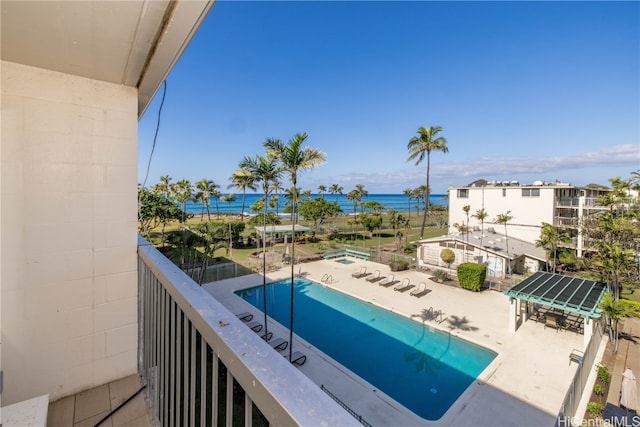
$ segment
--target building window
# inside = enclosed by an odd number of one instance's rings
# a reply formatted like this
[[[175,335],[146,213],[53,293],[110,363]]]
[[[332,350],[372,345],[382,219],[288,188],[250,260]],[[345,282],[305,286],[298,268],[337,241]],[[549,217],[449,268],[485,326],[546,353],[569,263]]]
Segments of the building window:
[[[469,196],[468,189],[458,189],[457,192],[457,197],[460,198],[468,198]]]
[[[540,195],[540,189],[538,188],[523,188],[522,191],[522,197],[539,197]]]

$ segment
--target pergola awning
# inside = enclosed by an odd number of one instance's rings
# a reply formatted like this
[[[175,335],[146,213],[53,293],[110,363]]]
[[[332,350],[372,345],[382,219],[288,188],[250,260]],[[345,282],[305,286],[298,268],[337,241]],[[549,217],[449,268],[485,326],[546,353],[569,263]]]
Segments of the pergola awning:
[[[504,292],[508,297],[536,303],[592,318],[600,318],[602,311],[598,305],[603,294],[608,287],[605,283],[579,278],[544,272],[536,272]]]

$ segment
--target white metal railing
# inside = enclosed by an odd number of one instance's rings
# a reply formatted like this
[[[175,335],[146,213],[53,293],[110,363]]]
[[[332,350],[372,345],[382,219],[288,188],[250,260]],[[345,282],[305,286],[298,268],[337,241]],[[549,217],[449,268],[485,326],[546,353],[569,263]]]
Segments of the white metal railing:
[[[162,426],[272,425],[283,426],[310,425],[360,425],[352,417],[330,398],[315,384],[247,327],[232,313],[179,269],[144,239],[139,238],[138,250],[139,322],[138,370],[144,381],[153,414]]]

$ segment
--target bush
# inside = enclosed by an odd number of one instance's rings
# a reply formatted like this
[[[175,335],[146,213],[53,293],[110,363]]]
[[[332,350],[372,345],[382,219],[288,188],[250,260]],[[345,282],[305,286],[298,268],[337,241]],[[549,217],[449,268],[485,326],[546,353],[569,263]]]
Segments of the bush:
[[[597,368],[598,372],[598,378],[604,385],[608,385],[610,381],[610,374],[606,365],[600,364],[599,364]]]
[[[593,416],[601,416],[604,410],[604,406],[602,403],[596,402],[589,402],[587,406],[587,411]]]
[[[486,267],[484,264],[472,263],[462,263],[457,268],[457,276],[461,287],[476,292],[480,291],[484,283],[486,276]]]
[[[619,303],[625,314],[625,316],[632,317],[636,317],[640,318],[640,302],[623,299],[619,299]]]
[[[449,280],[449,275],[446,271],[439,269],[438,269],[433,272],[434,277],[437,281],[442,282],[448,280]]]
[[[441,260],[447,264],[449,267],[455,260],[455,253],[449,248],[445,248],[441,250],[440,255]]]
[[[403,260],[395,260],[390,262],[389,266],[391,271],[400,271],[407,270],[409,266],[409,263]]]

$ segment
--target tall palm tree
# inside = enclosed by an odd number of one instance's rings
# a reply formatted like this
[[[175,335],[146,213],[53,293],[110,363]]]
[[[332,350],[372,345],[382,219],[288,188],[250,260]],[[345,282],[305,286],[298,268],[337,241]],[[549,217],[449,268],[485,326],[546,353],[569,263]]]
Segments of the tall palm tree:
[[[255,157],[244,157],[240,163],[240,167],[249,171],[253,176],[255,182],[261,182],[265,200],[263,212],[263,234],[262,238],[263,250],[263,308],[264,316],[265,340],[268,336],[267,317],[267,301],[266,278],[266,220],[267,210],[269,203],[268,195],[271,190],[270,186],[277,181],[281,172],[276,161],[273,157],[256,155]]]
[[[321,198],[324,198],[324,194],[327,190],[326,186],[324,185],[319,185],[318,188],[318,192]]]
[[[212,191],[211,192],[211,197],[215,200],[216,210],[216,218],[219,219],[219,200],[221,199],[222,195],[218,189],[220,187],[216,185]]]
[[[186,179],[183,179],[172,185],[172,193],[175,194],[176,200],[181,203],[182,215],[182,220],[181,222],[185,223],[186,207],[186,202],[192,199],[193,187],[190,181]]]
[[[484,220],[488,217],[488,213],[484,208],[482,208],[478,210],[471,216],[479,220],[481,224],[481,229],[480,244],[481,248],[483,246]]]
[[[509,253],[509,246],[507,230],[507,223],[513,219],[513,216],[510,215],[511,211],[509,209],[506,213],[500,214],[497,217],[495,221],[496,224],[504,224],[505,231],[505,235],[507,254],[507,270],[508,274],[511,274],[511,263]]]
[[[427,215],[429,207],[429,200],[430,160],[430,155],[432,151],[440,151],[444,153],[448,152],[447,140],[443,137],[436,137],[437,134],[442,131],[442,127],[437,126],[435,127],[419,127],[417,131],[418,135],[411,138],[407,146],[409,153],[408,161],[415,160],[415,165],[420,164],[426,155],[427,160],[426,181],[426,186],[424,195],[425,201],[425,209],[423,214],[423,218],[420,235],[421,240],[423,238]]]
[[[351,201],[353,204],[353,211],[352,228],[352,232],[354,235],[354,241],[355,239],[355,223],[357,220],[357,208],[358,204],[361,199],[361,195],[357,190],[353,190],[348,193],[346,197],[347,201]]]
[[[208,221],[211,221],[210,210],[210,202],[214,192],[219,187],[214,181],[203,178],[194,185],[199,191],[195,196],[203,203],[203,207],[207,209],[206,210],[208,218]]]
[[[411,211],[411,200],[414,198],[413,189],[409,188],[406,188],[403,192],[403,193],[408,199],[408,215],[410,219]]]
[[[279,196],[282,191],[282,184],[279,179],[277,179],[272,182],[271,187],[271,193],[275,195],[272,197],[272,201],[276,201],[277,202],[275,206],[276,211],[276,215],[279,216],[279,202],[280,196]]]
[[[466,215],[467,220],[466,224],[465,233],[465,242],[468,246],[468,235],[470,230],[469,223],[469,214],[471,207],[470,205],[466,205],[462,208]],[[464,251],[465,257],[465,263],[466,261],[467,251],[466,247]]]
[[[248,188],[255,191],[256,190],[255,181],[255,177],[251,171],[244,168],[240,167],[241,168],[233,172],[230,178],[231,184],[226,188],[236,188],[242,190],[243,195],[242,198],[241,217],[241,221],[244,221],[244,213],[246,194],[246,189]]]
[[[358,201],[361,208],[361,213],[363,213],[364,207],[364,203],[363,205],[362,200],[364,197],[369,195],[368,191],[363,187],[365,186],[361,184],[357,184],[355,189],[358,193],[359,194]]]
[[[288,173],[291,184],[294,189],[296,189],[298,173],[303,170],[312,169],[325,161],[326,155],[319,150],[307,147],[302,148],[302,145],[307,138],[307,133],[297,133],[285,144],[281,141],[277,139],[269,139],[265,141],[264,145],[280,163],[284,172]],[[292,222],[291,271],[290,317],[289,356],[289,360],[291,361],[293,343],[294,313],[294,272],[295,246],[295,221]],[[292,206],[292,218],[295,218],[296,208],[295,191],[294,194],[294,202]]]
[[[338,202],[338,198],[337,196],[338,194],[342,195],[344,190],[343,187],[338,184],[332,184],[328,190],[329,193],[333,195],[336,195],[336,203]]]

